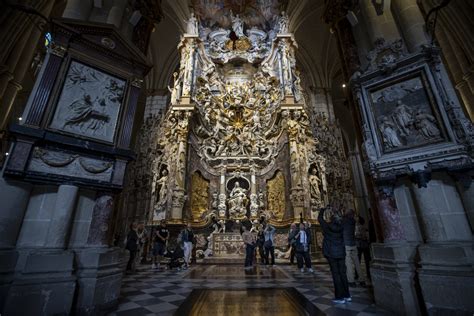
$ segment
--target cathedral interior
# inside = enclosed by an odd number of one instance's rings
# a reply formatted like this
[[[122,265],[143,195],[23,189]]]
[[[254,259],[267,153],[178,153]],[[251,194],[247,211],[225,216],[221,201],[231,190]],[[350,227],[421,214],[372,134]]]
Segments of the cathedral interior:
[[[474,126],[474,1],[466,0],[0,0],[0,26],[0,244],[0,315],[298,315],[474,315]],[[358,286],[350,288],[352,299],[335,305],[333,281],[323,245],[327,236],[320,218],[328,207],[354,211],[370,242],[357,273]],[[194,235],[189,269],[154,269],[154,245],[160,225],[168,227],[169,249],[180,249],[186,226]],[[245,246],[242,230],[253,233],[270,226],[276,264],[244,268]],[[308,274],[289,263],[293,256],[288,237],[291,224],[304,223],[311,242],[308,252],[313,265]],[[129,248],[131,231],[137,234],[136,251]],[[255,250],[256,261],[264,258]]]

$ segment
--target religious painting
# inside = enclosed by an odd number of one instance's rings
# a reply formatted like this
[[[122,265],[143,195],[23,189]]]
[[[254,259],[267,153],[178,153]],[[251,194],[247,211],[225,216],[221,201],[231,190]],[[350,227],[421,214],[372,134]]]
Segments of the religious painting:
[[[275,174],[273,178],[267,181],[267,195],[268,211],[272,214],[274,219],[279,221],[283,220],[284,215],[286,206],[285,193],[285,181],[283,173],[279,169]]]
[[[369,97],[372,109],[373,117],[383,153],[388,153],[401,150],[440,142],[446,140],[446,135],[442,121],[436,107],[436,102],[427,79],[423,73],[417,73],[401,80],[399,79],[369,90]]]
[[[191,208],[192,218],[195,220],[201,220],[206,214],[208,210],[209,206],[209,181],[204,178],[199,171],[192,173],[191,182]]]
[[[120,110],[122,105],[125,91],[126,81],[112,75],[86,65],[77,61],[72,61],[67,72],[66,78],[62,87],[54,114],[49,126],[50,128],[73,134],[111,143],[113,142]]]

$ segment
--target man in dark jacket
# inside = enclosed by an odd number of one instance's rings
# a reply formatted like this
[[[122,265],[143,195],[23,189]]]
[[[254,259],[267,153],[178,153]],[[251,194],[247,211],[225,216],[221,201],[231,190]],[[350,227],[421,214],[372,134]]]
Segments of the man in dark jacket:
[[[355,236],[355,226],[356,228],[355,214],[354,210],[350,209],[344,211],[343,226],[343,233],[346,256],[345,258],[345,262],[347,270],[347,276],[350,287],[356,287],[355,278],[355,271],[357,272],[359,283],[360,281],[361,286],[365,286],[365,282],[361,273],[360,263],[359,263],[356,243]]]
[[[345,259],[345,251],[343,235],[343,226],[340,218],[329,206],[325,209],[321,209],[318,219],[322,229],[324,239],[323,240],[323,254],[328,261],[331,270],[335,291],[335,298],[333,302],[338,304],[353,300],[350,297],[346,272]]]
[[[133,222],[130,226],[130,230],[127,236],[126,247],[126,248],[129,252],[130,256],[127,265],[127,269],[126,267],[127,272],[131,272],[134,268],[135,264],[134,263],[138,249],[138,235],[136,231],[137,229],[137,224]]]

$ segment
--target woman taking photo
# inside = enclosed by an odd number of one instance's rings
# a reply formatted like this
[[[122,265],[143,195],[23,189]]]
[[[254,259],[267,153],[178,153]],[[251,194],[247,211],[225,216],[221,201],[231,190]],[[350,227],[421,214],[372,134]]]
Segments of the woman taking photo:
[[[337,304],[341,304],[352,300],[349,291],[348,280],[347,280],[345,260],[345,247],[343,237],[343,229],[341,216],[339,216],[329,205],[325,209],[321,209],[318,218],[320,224],[323,232],[323,255],[325,256],[329,263],[335,290],[335,299],[332,301]]]

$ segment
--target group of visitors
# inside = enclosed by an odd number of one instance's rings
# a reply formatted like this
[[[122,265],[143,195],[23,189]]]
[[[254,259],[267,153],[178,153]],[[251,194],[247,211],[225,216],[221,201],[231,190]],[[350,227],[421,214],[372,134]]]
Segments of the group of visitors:
[[[153,231],[151,239],[152,245],[152,269],[161,269],[161,263],[167,254],[168,250],[168,242],[170,237],[170,233],[166,226],[165,220],[162,220],[158,228]],[[130,230],[126,238],[125,247],[129,252],[129,259],[127,265],[126,271],[131,272],[135,270],[136,263],[139,259],[140,255],[144,248],[144,237],[139,225],[133,222],[130,226]],[[178,246],[184,250],[184,263],[183,268],[187,269],[190,265],[194,239],[195,237],[190,223],[179,233],[177,240]]]
[[[244,262],[245,269],[252,269],[254,261],[255,255],[255,249],[258,248],[258,252],[261,260],[261,264],[266,265],[275,266],[275,244],[274,237],[276,230],[273,226],[269,224],[265,225],[262,224],[258,229],[256,236],[250,231],[249,231],[245,225],[242,225],[242,238],[246,247],[246,251],[245,264]]]

